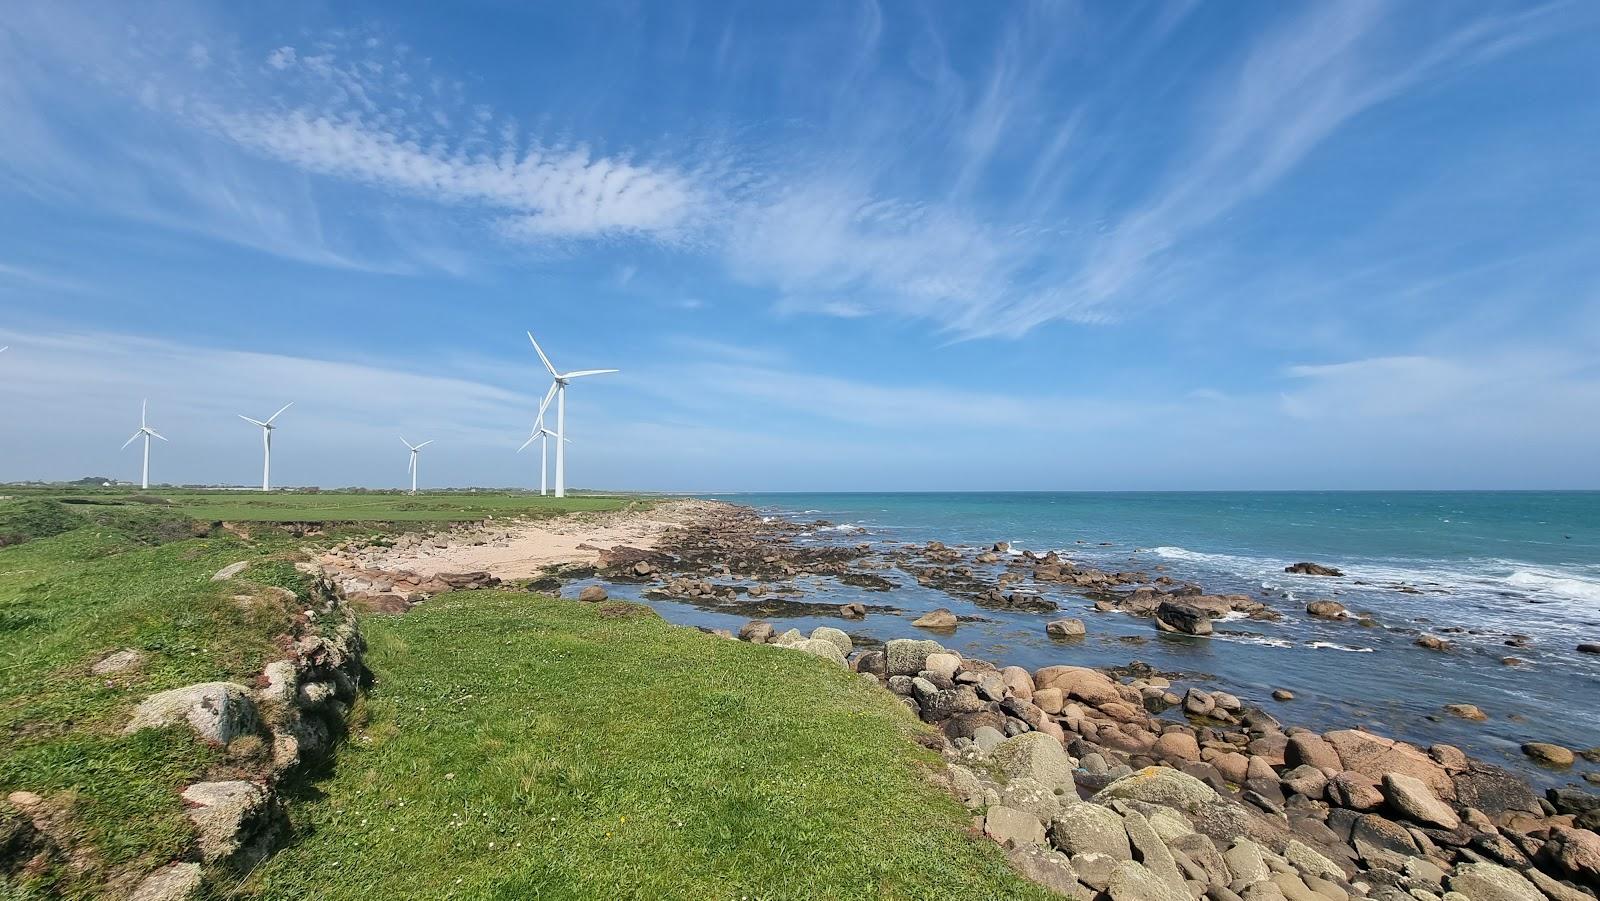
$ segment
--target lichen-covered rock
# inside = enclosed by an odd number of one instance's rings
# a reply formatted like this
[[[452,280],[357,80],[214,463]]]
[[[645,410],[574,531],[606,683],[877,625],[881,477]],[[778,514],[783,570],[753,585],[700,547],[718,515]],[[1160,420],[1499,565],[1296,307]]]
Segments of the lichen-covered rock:
[[[1450,806],[1436,797],[1426,784],[1420,780],[1402,773],[1386,773],[1383,778],[1383,794],[1394,809],[1412,821],[1449,830],[1457,828],[1460,824],[1460,818]]]
[[[1115,861],[1132,860],[1131,846],[1120,816],[1108,807],[1088,802],[1080,802],[1066,807],[1055,817],[1050,826],[1050,836],[1055,846],[1073,857],[1080,855],[1103,855]]]
[[[1039,818],[1026,811],[1001,805],[990,806],[986,813],[984,827],[985,834],[993,840],[1003,845],[1012,846],[1027,844],[1042,845],[1046,839],[1045,829]]]
[[[188,807],[186,812],[198,832],[198,846],[203,860],[208,863],[227,862],[244,867],[252,866],[266,856],[276,835],[281,814],[274,798],[262,785],[242,780],[196,783],[183,790],[182,796]]]
[[[111,675],[135,669],[143,662],[144,656],[139,651],[132,649],[122,649],[108,655],[95,663],[91,668],[92,673],[96,675]]]
[[[219,570],[212,576],[211,581],[218,582],[231,580],[235,576],[247,569],[249,565],[248,561],[240,561],[228,565]]]
[[[1118,800],[1138,801],[1183,809],[1194,807],[1216,801],[1219,797],[1214,789],[1193,776],[1165,767],[1146,767],[1109,784],[1097,794],[1096,800],[1102,803]]]
[[[255,707],[246,687],[230,682],[207,682],[171,690],[147,697],[138,707],[131,722],[123,730],[126,735],[148,728],[160,728],[185,722],[204,740],[225,746],[235,738],[255,731],[258,724]]]
[[[1064,856],[1047,848],[1026,844],[1012,848],[1007,855],[1014,869],[1030,881],[1063,896],[1075,896],[1080,894],[1077,883],[1077,875],[1070,863]]]
[[[853,649],[853,642],[847,633],[839,629],[822,625],[812,631],[810,638],[814,640],[826,640],[837,646],[842,656],[848,657]]]
[[[792,650],[796,650],[833,661],[841,666],[847,666],[846,661],[838,646],[834,642],[820,638],[809,638],[797,641],[786,646]]]
[[[998,745],[990,755],[992,763],[1010,779],[1031,778],[1050,788],[1071,788],[1074,784],[1073,774],[1074,762],[1056,739],[1039,732],[1027,732],[1009,739]]]
[[[1193,901],[1189,892],[1172,886],[1142,865],[1129,861],[1119,863],[1113,871],[1107,885],[1106,892],[1113,901]]]
[[[1333,880],[1341,880],[1345,878],[1344,872],[1324,855],[1307,845],[1295,839],[1290,839],[1285,846],[1283,853],[1284,858],[1300,872]]]
[[[899,675],[914,676],[924,669],[926,659],[931,654],[945,652],[944,648],[936,641],[912,639],[892,639],[885,644],[886,672],[891,676]]]
[[[1530,882],[1516,871],[1492,863],[1471,863],[1457,866],[1449,876],[1448,881],[1450,890],[1461,894],[1471,901],[1545,901],[1545,896]]]
[[[203,876],[200,864],[189,862],[179,862],[160,869],[145,877],[128,897],[129,901],[187,901],[198,896],[202,886]]]

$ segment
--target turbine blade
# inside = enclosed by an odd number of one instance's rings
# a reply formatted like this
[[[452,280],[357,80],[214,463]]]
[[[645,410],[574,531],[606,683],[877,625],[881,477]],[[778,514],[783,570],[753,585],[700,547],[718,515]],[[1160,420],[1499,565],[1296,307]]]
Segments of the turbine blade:
[[[415,450],[415,447],[412,446],[407,439],[402,436],[400,436],[403,444],[410,449]]]
[[[560,385],[554,381],[540,404],[537,421],[542,422],[542,419],[549,405],[554,398]]]
[[[530,332],[526,332],[529,339],[541,360],[553,377],[558,377],[558,373]]]
[[[135,432],[122,446],[123,450],[142,435],[143,430]]]
[[[570,379],[602,374],[607,374],[621,371],[617,369],[597,369],[595,370],[586,370],[578,371],[562,374],[559,378],[566,379]]]
[[[276,418],[294,404],[291,402],[285,405],[266,420],[267,424],[272,423]]]
[[[414,471],[416,466],[417,458],[416,454],[413,453],[409,455],[408,471]]]
[[[268,424],[246,416],[242,414],[238,414],[240,418],[250,423],[262,427],[264,427]]]
[[[165,441],[169,440],[163,436],[152,429],[148,429],[149,434],[161,440]]]
[[[416,445],[414,449],[419,450],[434,442],[431,438],[430,440],[422,442],[421,444]]]
[[[516,451],[519,453],[530,445],[539,437],[538,433],[535,433],[528,438]]]
[[[146,399],[141,402],[141,427],[146,426],[146,418],[148,401]]]

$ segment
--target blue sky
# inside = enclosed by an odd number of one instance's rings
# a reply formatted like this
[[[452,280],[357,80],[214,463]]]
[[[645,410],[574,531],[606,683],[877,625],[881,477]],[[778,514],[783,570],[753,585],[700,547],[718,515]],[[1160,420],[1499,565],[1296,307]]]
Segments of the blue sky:
[[[136,477],[137,452],[118,452],[148,395],[152,422],[173,440],[154,449],[155,480],[248,483],[258,473],[258,435],[234,414],[261,416],[292,400],[273,449],[276,482],[399,486],[407,477],[400,437],[437,440],[423,455],[423,484],[536,485],[536,460],[516,454],[547,381],[522,332],[531,328],[562,368],[621,367],[622,373],[579,382],[570,393],[571,485],[672,490],[1600,487],[1600,54],[1600,7],[1592,3],[1173,3],[456,4],[5,4],[0,27],[0,346],[0,478]]]

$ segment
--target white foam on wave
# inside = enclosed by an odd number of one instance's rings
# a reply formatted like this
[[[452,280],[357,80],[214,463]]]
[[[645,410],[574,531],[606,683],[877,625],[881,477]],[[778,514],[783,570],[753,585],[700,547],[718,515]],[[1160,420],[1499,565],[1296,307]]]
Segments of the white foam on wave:
[[[1225,633],[1212,633],[1212,638],[1216,640],[1228,641],[1245,644],[1253,644],[1281,648],[1292,648],[1295,644],[1287,639],[1277,638],[1250,633],[1235,632]]]
[[[1251,579],[1267,591],[1283,591],[1286,598],[1294,600],[1294,589],[1315,586],[1318,591],[1333,589],[1393,589],[1401,586],[1450,593],[1516,592],[1536,600],[1574,603],[1585,610],[1600,604],[1600,567],[1538,567],[1523,561],[1494,558],[1480,558],[1458,561],[1434,560],[1401,561],[1367,560],[1353,562],[1334,560],[1346,573],[1347,579],[1335,579],[1285,573],[1282,559],[1200,552],[1174,546],[1153,547],[1149,551],[1167,560],[1228,572]]]
[[[1371,653],[1375,650],[1369,647],[1355,646],[1348,646],[1330,642],[1322,641],[1313,641],[1308,644],[1310,648],[1335,650],[1354,653]]]
[[[1534,570],[1517,569],[1504,579],[1505,583],[1518,589],[1529,592],[1557,596],[1565,599],[1600,603],[1600,582],[1576,577],[1570,574],[1559,574]]]

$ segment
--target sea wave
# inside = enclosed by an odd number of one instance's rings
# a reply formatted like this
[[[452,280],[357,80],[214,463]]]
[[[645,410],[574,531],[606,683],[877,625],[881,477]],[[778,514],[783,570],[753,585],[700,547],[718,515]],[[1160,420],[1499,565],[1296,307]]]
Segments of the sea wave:
[[[1524,569],[1518,569],[1503,580],[1509,585],[1527,592],[1548,594],[1572,600],[1585,601],[1600,603],[1600,582],[1571,575]]]
[[[1324,641],[1312,641],[1306,646],[1317,649],[1325,649],[1342,651],[1354,653],[1371,653],[1375,650],[1371,647],[1357,646],[1350,646]]]
[[[1279,591],[1292,600],[1295,589],[1313,586],[1320,590],[1388,589],[1402,586],[1451,593],[1517,593],[1537,600],[1575,602],[1586,609],[1600,603],[1600,568],[1578,568],[1536,567],[1526,562],[1497,558],[1478,558],[1461,561],[1427,560],[1405,561],[1382,560],[1330,561],[1345,570],[1348,578],[1338,579],[1285,573],[1282,559],[1195,551],[1177,546],[1152,547],[1149,552],[1166,560],[1225,572],[1254,581],[1265,589]]]

